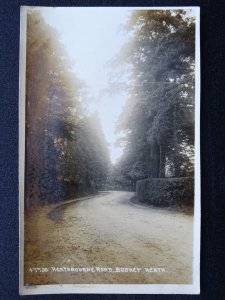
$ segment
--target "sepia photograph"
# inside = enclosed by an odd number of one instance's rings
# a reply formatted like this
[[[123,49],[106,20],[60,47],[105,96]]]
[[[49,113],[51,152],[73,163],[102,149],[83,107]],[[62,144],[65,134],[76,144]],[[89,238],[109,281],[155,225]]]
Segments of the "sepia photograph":
[[[21,11],[20,56],[19,151],[20,252],[20,294],[85,293],[168,294],[200,294],[200,80],[199,7],[34,7],[22,6]]]

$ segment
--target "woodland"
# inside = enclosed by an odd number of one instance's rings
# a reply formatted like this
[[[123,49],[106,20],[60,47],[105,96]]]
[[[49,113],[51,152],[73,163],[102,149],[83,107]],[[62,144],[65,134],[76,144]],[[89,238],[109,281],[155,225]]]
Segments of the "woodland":
[[[193,198],[194,157],[195,93],[195,20],[184,10],[144,10],[132,11],[123,29],[131,37],[111,63],[115,70],[129,70],[129,84],[118,77],[116,85],[126,89],[129,96],[125,106],[118,120],[116,130],[120,135],[118,142],[123,148],[123,154],[116,164],[111,164],[107,141],[97,114],[88,114],[83,104],[86,84],[72,71],[69,58],[63,46],[59,41],[56,30],[47,24],[39,11],[29,10],[27,20],[26,96],[26,129],[25,182],[25,208],[28,209],[33,206],[57,202],[97,193],[103,190],[117,190],[136,191],[139,182],[139,189],[154,189],[154,179],[161,180],[162,184],[156,185],[161,189],[166,179],[166,188],[176,190],[179,197],[183,193],[184,185],[189,197]],[[152,184],[142,184],[150,181]]]

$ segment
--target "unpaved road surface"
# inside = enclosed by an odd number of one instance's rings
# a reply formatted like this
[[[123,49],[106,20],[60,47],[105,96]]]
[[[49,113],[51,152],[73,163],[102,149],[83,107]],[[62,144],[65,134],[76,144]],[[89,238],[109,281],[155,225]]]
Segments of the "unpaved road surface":
[[[192,283],[192,258],[193,216],[171,210],[133,205],[130,201],[134,193],[126,192],[107,192],[82,201],[68,203],[64,205],[54,205],[42,207],[31,213],[25,218],[25,284],[76,283],[140,283],[177,283],[188,284]],[[47,268],[48,272],[41,272],[33,268]],[[91,268],[86,270],[80,268]]]

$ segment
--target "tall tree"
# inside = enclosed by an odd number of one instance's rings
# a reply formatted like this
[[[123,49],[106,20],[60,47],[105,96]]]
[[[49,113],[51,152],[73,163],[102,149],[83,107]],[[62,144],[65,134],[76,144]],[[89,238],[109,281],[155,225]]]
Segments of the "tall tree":
[[[59,42],[56,31],[46,23],[38,10],[30,9],[28,13],[27,36],[27,59],[26,82],[26,184],[26,207],[36,204],[54,202],[67,199],[76,195],[95,192],[107,175],[109,164],[108,150],[98,119],[85,115],[82,105],[82,92],[83,84],[71,70],[69,62],[62,46]]]
[[[125,28],[132,33],[132,38],[122,50],[118,61],[131,66],[131,79],[130,98],[127,103],[128,109],[121,114],[119,129],[125,132],[127,137],[123,160],[127,161],[129,166],[128,174],[140,169],[138,180],[146,176],[155,177],[176,176],[174,177],[191,175],[193,170],[194,126],[194,75],[195,53],[195,26],[194,19],[188,16],[185,10],[143,10],[133,12]],[[187,168],[185,173],[183,168]]]

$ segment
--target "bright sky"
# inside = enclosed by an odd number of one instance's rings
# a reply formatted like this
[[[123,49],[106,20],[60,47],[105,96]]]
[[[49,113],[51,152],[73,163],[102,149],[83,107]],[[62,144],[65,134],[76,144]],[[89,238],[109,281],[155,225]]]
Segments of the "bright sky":
[[[122,153],[122,149],[115,145],[116,138],[115,129],[115,125],[121,112],[126,100],[126,93],[120,93],[113,95],[106,95],[102,96],[102,90],[108,86],[109,74],[109,69],[104,65],[118,53],[121,47],[126,41],[127,37],[121,29],[121,25],[125,23],[128,15],[128,10],[115,8],[69,8],[42,8],[41,10],[46,22],[56,28],[59,33],[59,39],[64,45],[70,57],[75,62],[74,69],[79,78],[84,80],[88,86],[91,100],[88,106],[88,111],[98,112],[106,139],[109,144],[109,149],[112,163],[115,163]]]

